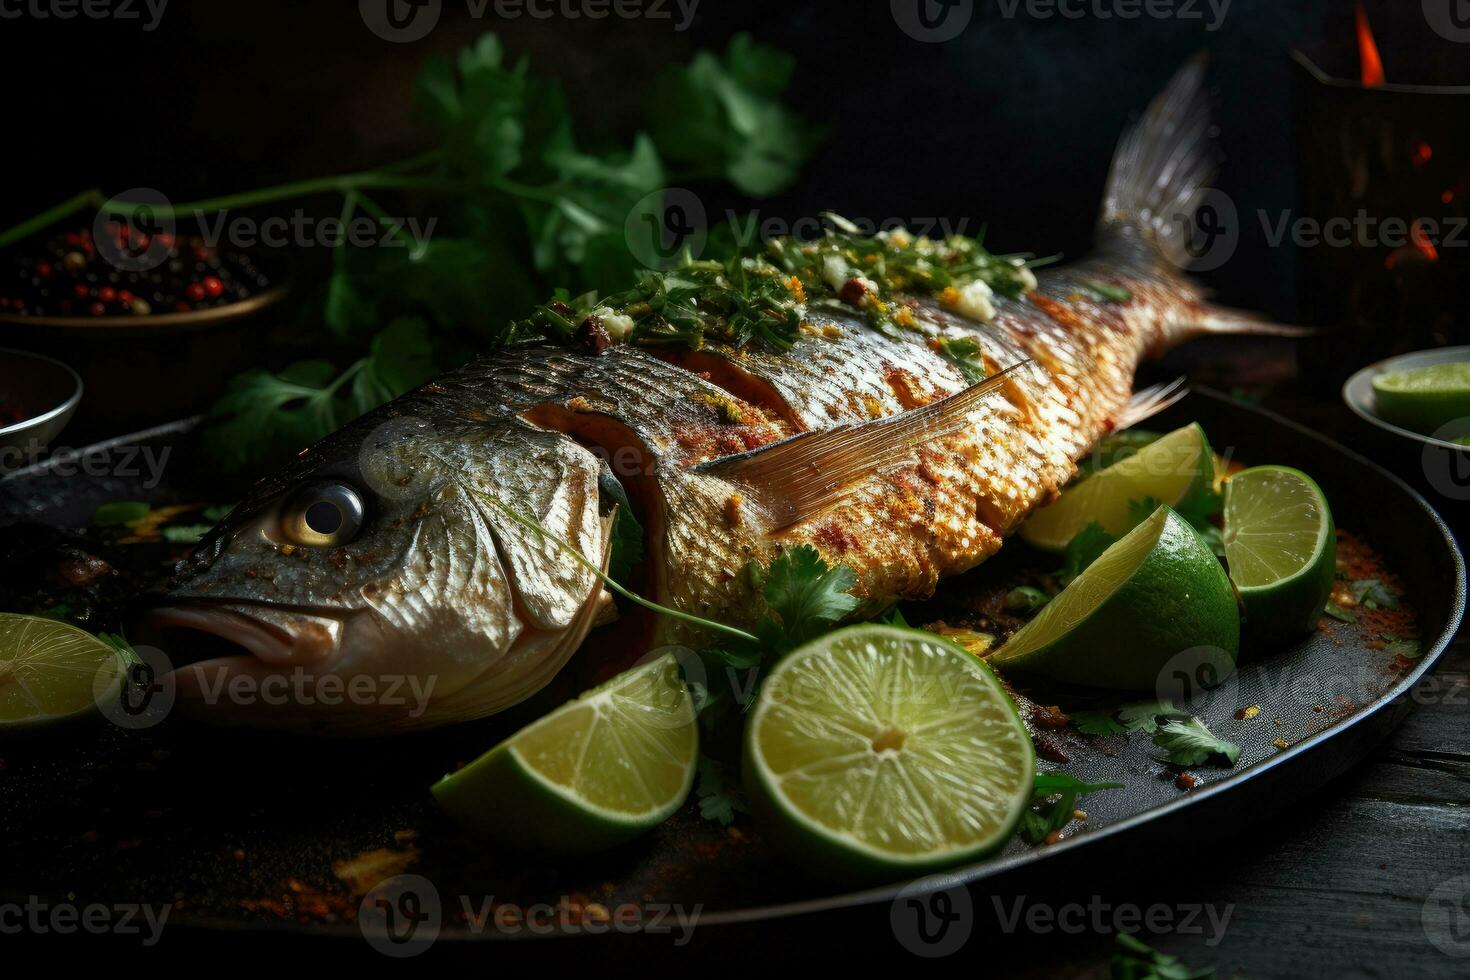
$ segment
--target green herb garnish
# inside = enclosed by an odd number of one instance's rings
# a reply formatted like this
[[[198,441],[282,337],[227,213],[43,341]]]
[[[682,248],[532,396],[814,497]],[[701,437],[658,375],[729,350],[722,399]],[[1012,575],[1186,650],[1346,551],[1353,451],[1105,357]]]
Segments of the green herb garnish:
[[[1025,839],[1033,845],[1042,843],[1051,833],[1060,831],[1072,820],[1079,799],[1084,795],[1105,789],[1122,788],[1120,783],[1087,784],[1064,772],[1044,773],[1038,772],[1035,777],[1032,806],[1022,817],[1020,832]]]
[[[1171,764],[1182,766],[1198,765],[1212,759],[1217,761],[1223,759],[1228,766],[1232,766],[1237,762],[1240,751],[1238,746],[1228,741],[1216,738],[1198,718],[1191,717],[1184,719],[1170,719],[1160,724],[1153,740],[1155,744],[1167,752]]]
[[[1131,934],[1117,933],[1114,938],[1121,951],[1114,954],[1110,962],[1110,973],[1112,980],[1212,980],[1217,972],[1212,968],[1193,969],[1187,966],[1177,957],[1155,950]]]
[[[146,502],[132,501],[113,501],[99,505],[93,513],[92,524],[96,527],[113,527],[137,521],[146,517],[150,511],[150,507]]]

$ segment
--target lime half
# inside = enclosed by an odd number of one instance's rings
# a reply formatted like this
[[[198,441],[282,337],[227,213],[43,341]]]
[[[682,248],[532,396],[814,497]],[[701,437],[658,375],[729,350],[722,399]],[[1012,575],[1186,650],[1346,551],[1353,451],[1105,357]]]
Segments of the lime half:
[[[1326,499],[1313,480],[1297,470],[1278,466],[1262,466],[1241,471],[1226,483],[1223,538],[1230,578],[1235,583],[1246,615],[1246,631],[1253,643],[1270,644],[1291,640],[1314,629],[1330,594],[1335,574],[1336,553],[1334,524]]]
[[[44,725],[97,713],[97,705],[112,698],[124,674],[123,661],[115,649],[80,628],[53,619],[0,612],[0,729]]]
[[[999,669],[1035,672],[1066,682],[1129,691],[1157,691],[1161,672],[1177,654],[1200,647],[1221,649],[1226,663],[1234,664],[1239,648],[1240,619],[1235,596],[1224,570],[1193,529],[1168,507],[1161,507],[1102,554],[988,660]]]
[[[622,843],[664,821],[682,804],[691,789],[698,753],[694,706],[674,656],[667,655],[618,676],[524,728],[463,769],[445,777],[432,787],[433,796],[458,823],[512,847],[562,853],[592,852]]]
[[[1470,361],[1436,364],[1414,369],[1379,374],[1372,379],[1377,410],[1386,419],[1399,425],[1429,434],[1457,420],[1470,419]]]
[[[746,731],[745,784],[775,841],[804,863],[846,879],[903,876],[963,862],[999,848],[1010,837],[1030,799],[1034,776],[1034,752],[1030,738],[997,678],[974,656],[929,632],[867,624],[836,631],[791,652],[767,677]]]
[[[1031,545],[1048,551],[1060,551],[1091,522],[1098,522],[1110,535],[1119,536],[1130,530],[1136,518],[1132,503],[1149,499],[1173,507],[1195,491],[1212,485],[1215,473],[1214,458],[1202,428],[1192,423],[1139,448],[1135,453],[1066,488],[1055,502],[1034,512],[1020,529],[1020,536]]]

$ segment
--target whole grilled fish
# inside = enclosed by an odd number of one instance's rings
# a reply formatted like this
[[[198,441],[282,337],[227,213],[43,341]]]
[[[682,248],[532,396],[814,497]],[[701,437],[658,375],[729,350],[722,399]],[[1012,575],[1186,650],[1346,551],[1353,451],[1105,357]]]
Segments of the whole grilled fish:
[[[596,575],[516,515],[526,515],[594,561],[607,559],[618,480],[647,531],[646,590],[659,603],[739,626],[761,613],[761,600],[741,568],[802,542],[857,573],[856,593],[876,603],[930,595],[940,578],[970,569],[994,553],[1031,510],[1053,498],[1095,441],[1125,419],[1138,361],[1201,332],[1272,332],[1272,326],[1211,305],[1176,269],[1185,244],[1168,217],[1191,213],[1211,166],[1207,115],[1200,106],[1201,63],[1185,67],[1121,144],[1110,176],[1095,256],[1072,267],[1044,271],[1023,296],[996,299],[985,324],[962,314],[967,306],[932,298],[907,300],[911,328],[897,333],[873,330],[860,311],[811,313],[790,351],[753,344],[686,349],[617,344],[599,353],[541,343],[511,345],[406,395],[329,436],[258,487],[181,565],[146,625],[175,660],[206,658],[174,670],[181,702],[213,720],[353,734],[404,730],[483,717],[523,700],[548,683],[584,641],[608,601]],[[945,347],[961,339],[989,379],[972,385]],[[420,697],[387,696],[395,683]]]

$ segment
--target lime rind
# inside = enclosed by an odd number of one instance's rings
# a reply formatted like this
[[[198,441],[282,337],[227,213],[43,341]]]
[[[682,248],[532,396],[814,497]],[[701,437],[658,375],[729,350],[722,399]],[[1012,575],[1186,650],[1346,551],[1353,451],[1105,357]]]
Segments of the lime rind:
[[[1002,666],[1044,647],[1082,624],[1130,578],[1157,545],[1170,512],[1162,507],[1112,545],[1029,621],[1019,629],[992,659]]]
[[[473,762],[430,787],[437,802],[461,825],[510,847],[555,853],[587,853],[618,845],[659,824],[680,807],[692,789],[698,752],[698,736],[692,697],[680,677],[678,661],[670,654],[620,675],[564,705],[511,736]],[[665,771],[660,786],[649,787],[650,773],[639,769],[651,753]],[[603,782],[589,794],[589,774]],[[621,780],[622,794],[607,792]]]
[[[1215,457],[1200,425],[1192,423],[1158,438],[1132,454],[1062,490],[1058,500],[1034,512],[1020,528],[1020,536],[1031,545],[1049,551],[1062,551],[1076,534],[1095,521],[1108,533],[1120,537],[1135,524],[1134,503],[1149,499],[1174,507],[1198,490],[1212,485],[1216,476]]]
[[[1223,568],[1192,527],[1168,507],[1162,507],[1112,546],[1042,610],[1058,607],[1050,617],[1031,621],[988,659],[1000,670],[1038,673],[1063,682],[1105,689],[1142,692],[1157,691],[1172,660],[1185,652],[1207,648],[1220,651],[1217,659],[1235,663],[1239,653],[1241,624],[1236,594]]]
[[[6,613],[0,615],[0,730],[48,726],[98,714],[98,704],[114,692],[122,680],[125,665],[115,649],[86,631],[63,622],[43,617]]]
[[[1264,646],[1279,645],[1314,629],[1333,585],[1336,567],[1335,525],[1325,496],[1315,482],[1302,471],[1280,466],[1261,466],[1237,473],[1226,486],[1223,540],[1230,577],[1237,590],[1246,615],[1246,629],[1254,644]]]
[[[869,624],[840,630],[787,655],[767,679],[747,729],[746,782],[753,801],[774,826],[776,838],[803,861],[840,875],[896,874],[946,866],[988,853],[1009,840],[1029,801],[1035,751],[1012,702],[991,671],[969,653],[931,633]]]

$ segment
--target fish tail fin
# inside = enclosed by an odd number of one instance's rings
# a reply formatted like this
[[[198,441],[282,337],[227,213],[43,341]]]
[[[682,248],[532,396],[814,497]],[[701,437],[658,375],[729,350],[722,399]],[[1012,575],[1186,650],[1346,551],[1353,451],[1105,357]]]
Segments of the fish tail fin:
[[[1298,338],[1314,336],[1322,332],[1317,328],[1284,324],[1254,313],[1206,302],[1201,307],[1199,316],[1193,327],[1205,334],[1224,335],[1228,334]]]
[[[1142,118],[1123,135],[1114,154],[1099,222],[1099,236],[1104,239],[1142,231],[1169,263],[1180,268],[1190,260],[1188,249],[1193,217],[1220,162],[1209,101],[1204,86],[1208,55],[1202,51],[1187,62],[1149,106]]]

